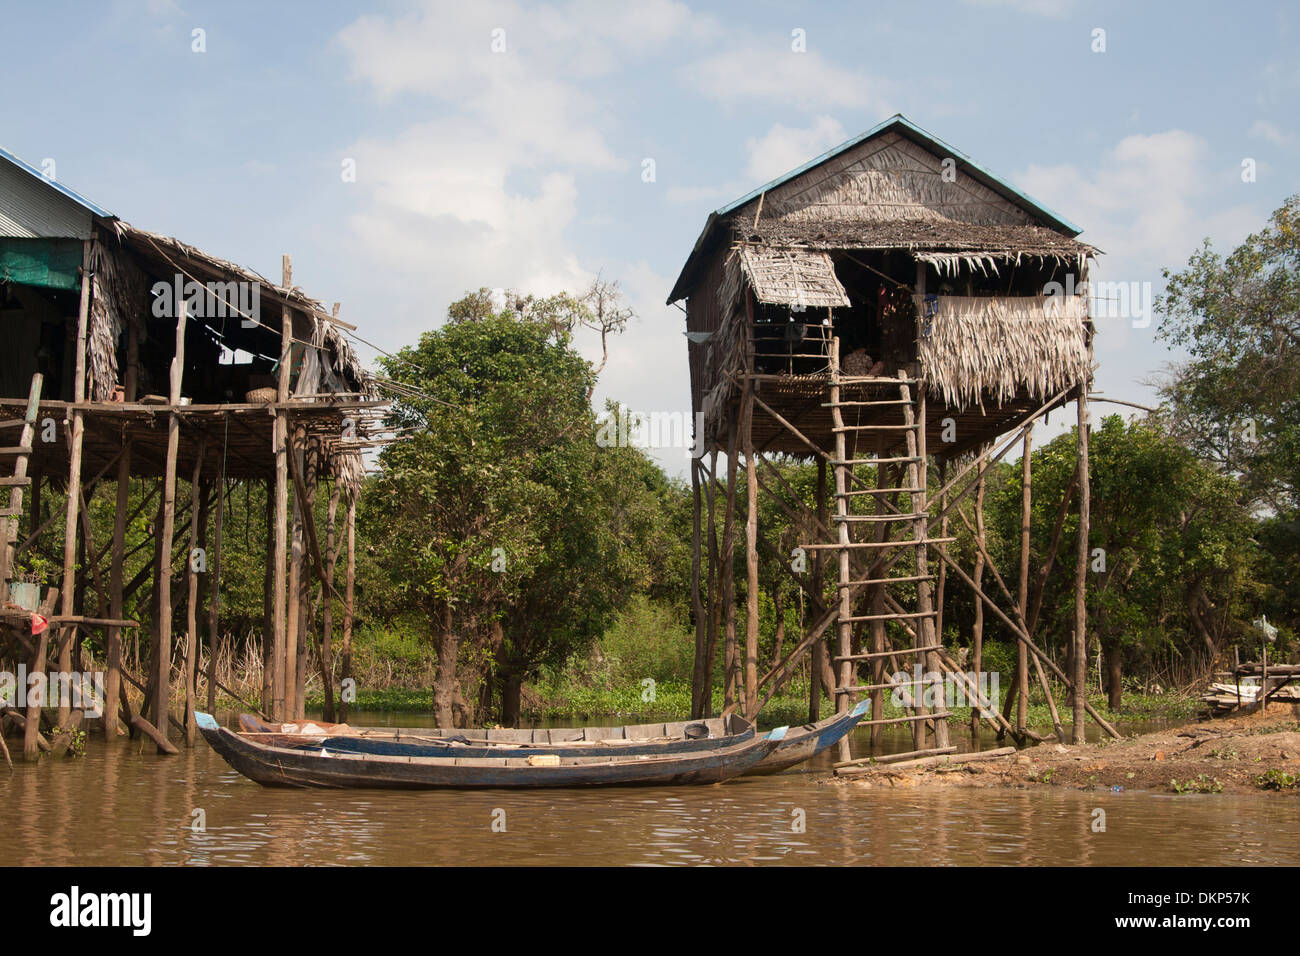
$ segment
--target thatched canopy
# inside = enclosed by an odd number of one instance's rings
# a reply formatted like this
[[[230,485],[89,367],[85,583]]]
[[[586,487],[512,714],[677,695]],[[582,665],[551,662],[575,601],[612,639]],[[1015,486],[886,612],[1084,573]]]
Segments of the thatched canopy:
[[[744,245],[739,251],[742,268],[758,302],[800,308],[848,306],[849,299],[837,277],[830,256],[825,253],[799,249],[765,248]]]

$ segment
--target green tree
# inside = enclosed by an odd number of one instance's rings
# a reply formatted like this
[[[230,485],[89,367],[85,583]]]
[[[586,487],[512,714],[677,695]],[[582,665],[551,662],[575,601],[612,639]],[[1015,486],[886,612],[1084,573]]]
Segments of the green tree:
[[[373,541],[383,541],[384,559],[404,601],[424,609],[438,653],[433,705],[440,724],[465,725],[477,706],[465,697],[463,678],[479,680],[478,709],[497,710],[504,722],[518,719],[522,683],[545,665],[554,665],[583,650],[607,627],[634,587],[648,586],[648,556],[654,553],[662,523],[656,492],[664,485],[662,474],[638,450],[600,447],[590,399],[596,372],[571,345],[572,330],[587,323],[585,303],[566,295],[542,299],[514,297],[497,313],[485,289],[452,304],[448,324],[383,362],[390,378],[412,389],[393,410],[394,424],[412,430],[409,438],[383,451],[380,474],[367,489],[366,518]]]
[[[1250,494],[1280,512],[1296,510],[1300,488],[1300,196],[1293,196],[1273,214],[1265,228],[1247,239],[1225,259],[1214,251],[1208,239],[1181,272],[1164,271],[1167,288],[1156,304],[1162,316],[1160,335],[1172,345],[1185,349],[1191,358],[1175,367],[1162,389],[1166,402],[1165,425],[1190,448],[1227,471],[1243,474]]]

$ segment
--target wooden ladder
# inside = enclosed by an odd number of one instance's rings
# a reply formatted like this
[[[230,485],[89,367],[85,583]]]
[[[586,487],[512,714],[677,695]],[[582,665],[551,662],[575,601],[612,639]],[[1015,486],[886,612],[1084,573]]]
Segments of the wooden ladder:
[[[936,749],[949,747],[944,707],[926,708],[920,692],[907,681],[897,681],[885,671],[887,660],[913,659],[929,670],[939,642],[931,597],[927,550],[930,545],[951,542],[954,538],[930,538],[926,499],[925,432],[919,383],[902,375],[893,378],[842,376],[840,368],[839,339],[833,338],[830,350],[829,407],[834,438],[834,541],[804,545],[805,549],[833,551],[838,559],[837,651],[832,658],[836,665],[836,711],[850,710],[858,694],[871,694],[872,714],[862,725],[871,726],[873,742],[879,740],[880,726],[910,724],[917,752],[926,748],[926,727],[930,728]],[[844,386],[871,383],[896,389],[895,397],[844,400]],[[901,421],[846,424],[844,409],[877,416],[887,409],[901,414]],[[883,692],[896,690],[908,704],[905,717],[883,717]],[[895,621],[914,635],[911,648],[892,648],[886,626]],[[887,590],[903,583],[916,588],[916,611],[909,611]],[[854,651],[853,642],[854,625],[867,624],[871,632],[871,651]],[[854,469],[859,465],[875,468],[876,487],[855,487]],[[914,555],[914,573],[893,576],[888,572],[910,550]],[[866,613],[855,613],[855,599],[864,587],[872,602]],[[856,671],[861,663],[872,665],[870,682],[861,684]],[[856,447],[863,443],[875,446],[875,457],[860,457]],[[839,761],[850,760],[848,737],[840,741]],[[854,503],[865,498],[873,505],[869,513],[857,513]],[[906,510],[890,504],[905,494],[909,500]],[[866,540],[855,540],[854,529],[870,530]],[[893,537],[894,528],[912,531],[910,536]],[[890,454],[901,438],[903,449]]]
[[[10,474],[0,476],[0,488],[9,488],[8,502],[0,510],[0,602],[9,601],[9,584],[15,565],[14,549],[23,508],[23,489],[30,486],[31,480],[27,475],[28,463],[32,450],[44,376],[38,373],[32,377],[26,411],[24,418],[0,421],[0,433],[7,434],[10,429],[21,428],[17,445],[0,446],[0,471],[9,470]],[[13,463],[11,470],[4,468],[11,459]]]

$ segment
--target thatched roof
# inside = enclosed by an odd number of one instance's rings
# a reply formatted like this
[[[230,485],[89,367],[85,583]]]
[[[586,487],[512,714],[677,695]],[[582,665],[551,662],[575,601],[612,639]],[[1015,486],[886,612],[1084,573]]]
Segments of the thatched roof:
[[[355,352],[321,301],[309,297],[296,287],[286,288],[276,285],[254,271],[211,255],[174,238],[140,229],[120,220],[112,223],[124,246],[150,266],[168,274],[181,271],[201,281],[238,281],[257,284],[261,289],[263,315],[276,316],[276,325],[267,327],[279,334],[278,319],[280,307],[286,305],[305,315],[316,326],[321,327],[321,342],[330,356],[329,367],[339,379],[338,387],[322,389],[330,391],[360,391],[372,397],[376,392],[372,377],[361,364]]]
[[[1069,386],[1088,380],[1090,372],[1086,304],[1083,296],[1059,295],[1042,297],[929,297],[936,314],[924,318],[918,348],[922,374],[931,392],[948,405],[962,409],[990,398],[999,405],[1024,392],[1042,401]],[[922,315],[928,297],[917,295],[913,300]]]
[[[998,261],[1020,261],[1027,257],[1078,267],[1097,250],[1074,239],[1080,229],[927,131],[898,115],[711,213],[668,298],[669,303],[689,297],[707,273],[708,262],[737,242],[813,250],[904,250],[945,270],[967,261],[995,268]]]
[[[949,220],[854,221],[850,220],[818,221],[760,220],[756,228],[752,221],[737,217],[729,221],[734,234],[738,239],[775,246],[816,250],[844,250],[900,249],[917,254],[917,258],[967,255],[1014,261],[1024,258],[1050,258],[1073,264],[1097,254],[1095,248],[1046,227],[1034,225],[980,225]]]
[[[295,338],[308,343],[296,393],[306,402],[320,400],[307,397],[334,394],[372,400],[380,396],[373,376],[365,369],[341,328],[321,303],[296,288],[279,287],[254,271],[215,257],[172,237],[152,233],[116,219],[107,225],[115,232],[95,243],[94,286],[88,332],[89,398],[96,402],[107,402],[118,379],[117,346],[128,316],[146,314],[151,306],[150,277],[183,275],[201,282],[244,282],[260,289],[261,329],[279,338],[282,307],[289,306],[299,317],[295,322]],[[359,490],[365,470],[360,451],[341,446],[336,436],[322,439],[329,452],[331,470],[347,494],[353,495]],[[357,422],[357,437],[365,440],[365,423]]]
[[[739,250],[741,266],[758,300],[765,303],[803,308],[846,306],[850,304],[847,294],[835,274],[832,261],[827,253],[804,250],[745,246]]]

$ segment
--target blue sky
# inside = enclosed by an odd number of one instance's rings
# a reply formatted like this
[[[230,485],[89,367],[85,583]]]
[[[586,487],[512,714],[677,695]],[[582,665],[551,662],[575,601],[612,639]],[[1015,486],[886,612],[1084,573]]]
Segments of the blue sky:
[[[1086,3],[1069,0],[957,0],[951,3],[706,3],[638,2],[287,4],[109,0],[100,3],[10,5],[4,14],[5,54],[0,60],[0,144],[35,164],[53,158],[58,179],[135,225],[169,234],[277,278],[281,252],[293,254],[296,284],[342,311],[366,338],[392,350],[442,321],[448,301],[479,285],[545,293],[582,287],[597,271],[621,281],[639,317],[615,346],[599,392],[643,411],[686,411],[689,401],[682,316],[663,301],[709,211],[899,111],[1085,229],[1081,238],[1101,247],[1100,278],[1160,284],[1160,266],[1178,266],[1207,235],[1225,250],[1260,225],[1300,184],[1300,8],[1284,3]],[[1098,388],[1112,396],[1149,401],[1148,380],[1171,356],[1148,330],[1110,319],[1100,323]],[[683,452],[660,454],[669,470],[683,473]],[[1255,160],[1255,182],[1241,181],[1244,159]],[[1093,52],[1096,29],[1105,30],[1105,52]],[[654,160],[654,182],[642,181],[644,160]],[[791,49],[795,30],[804,31],[805,52]],[[504,31],[504,52],[493,52],[494,29]],[[355,182],[342,176],[346,160],[355,162]]]

